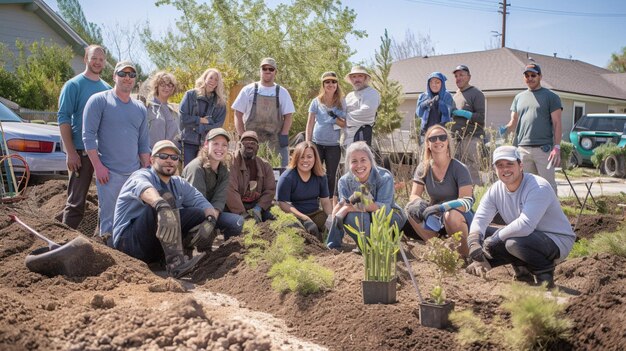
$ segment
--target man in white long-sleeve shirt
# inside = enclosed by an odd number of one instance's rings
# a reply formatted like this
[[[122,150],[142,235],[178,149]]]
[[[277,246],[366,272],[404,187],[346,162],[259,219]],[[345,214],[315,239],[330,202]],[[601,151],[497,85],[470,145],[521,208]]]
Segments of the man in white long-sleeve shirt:
[[[368,85],[372,77],[363,66],[354,66],[349,74],[346,75],[345,80],[353,86],[354,91],[347,94],[345,99],[347,112],[346,125],[346,133],[344,141],[344,145],[349,145],[354,142],[359,141],[364,141],[371,147],[373,125],[375,122],[377,109],[380,103],[380,94],[373,88]]]
[[[469,254],[474,262],[468,267],[468,272],[478,274],[496,266],[512,264],[515,271],[517,280],[528,281],[532,279],[538,284],[546,283],[548,287],[554,287],[553,276],[556,263],[568,256],[575,240],[575,235],[549,182],[543,178],[529,173],[524,173],[520,154],[515,146],[501,146],[494,151],[493,162],[499,180],[491,186],[483,197],[472,222],[468,238]],[[499,229],[488,226],[498,212],[507,225]]]

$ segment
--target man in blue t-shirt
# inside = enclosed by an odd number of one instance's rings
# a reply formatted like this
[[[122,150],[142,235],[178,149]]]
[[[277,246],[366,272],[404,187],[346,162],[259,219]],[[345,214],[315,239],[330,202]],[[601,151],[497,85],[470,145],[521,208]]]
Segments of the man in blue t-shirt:
[[[115,67],[114,77],[115,85],[113,89],[93,95],[88,101],[85,107],[83,126],[83,144],[95,171],[99,205],[100,234],[105,240],[112,232],[114,207],[120,190],[130,174],[143,167],[148,167],[150,163],[150,154],[149,137],[147,121],[147,111],[143,103],[131,98],[130,94],[136,82],[137,71],[134,65],[127,61],[121,61]]]
[[[83,111],[88,100],[93,94],[107,90],[112,88],[99,77],[106,63],[106,57],[104,49],[98,45],[90,45],[85,50],[84,60],[85,64],[85,71],[66,82],[61,91],[59,100],[58,123],[66,155],[69,180],[67,192],[68,196],[66,204],[61,214],[63,223],[74,229],[78,227],[84,216],[86,198],[93,175],[93,168],[86,153],[82,139]]]
[[[518,146],[525,172],[535,174],[545,178],[549,182],[556,193],[557,189],[555,179],[555,167],[560,166],[560,147],[562,128],[561,116],[562,112],[562,105],[559,96],[550,90],[541,86],[542,73],[539,65],[533,63],[526,65],[523,75],[528,89],[516,95],[511,106],[511,119],[502,131],[515,130],[513,145]]]

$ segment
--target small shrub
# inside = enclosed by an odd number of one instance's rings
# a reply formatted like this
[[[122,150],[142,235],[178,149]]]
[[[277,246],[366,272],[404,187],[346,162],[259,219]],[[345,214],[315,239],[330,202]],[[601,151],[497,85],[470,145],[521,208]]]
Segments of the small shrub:
[[[593,150],[593,155],[591,156],[591,160],[593,164],[596,168],[600,168],[602,163],[608,156],[613,155],[617,156],[622,155],[626,156],[626,148],[622,148],[611,142],[609,142],[599,146]]]
[[[586,238],[582,238],[575,242],[569,255],[568,254],[568,258],[574,258],[588,256],[590,252],[589,251],[589,242]]]
[[[571,165],[569,165],[569,161],[573,152],[574,148],[573,144],[565,141],[561,141],[560,146],[561,167],[564,169],[569,169]]]
[[[245,255],[244,260],[246,263],[252,267],[256,267],[258,265],[259,261],[263,259],[265,251],[269,245],[269,242],[259,237],[258,228],[254,221],[255,220],[248,220],[244,222],[243,231],[244,234],[243,239],[244,246],[248,249],[248,253]]]
[[[590,253],[608,253],[623,257],[626,257],[626,231],[624,228],[620,228],[615,232],[605,232],[597,234],[589,243],[589,249]]]
[[[530,287],[520,284],[513,284],[505,297],[506,301],[501,306],[511,314],[511,323],[513,327],[510,331],[504,334],[506,342],[511,349],[518,350],[526,350],[549,349],[556,342],[569,336],[570,321],[562,315],[566,305],[558,304],[555,296],[549,297],[545,296],[545,289]]]
[[[427,240],[427,250],[424,255],[424,259],[432,263],[436,266],[436,271],[437,283],[431,291],[430,295],[435,304],[444,304],[446,297],[445,291],[442,284],[444,276],[456,276],[459,268],[463,265],[463,261],[457,250],[460,245],[461,238],[461,232],[458,232],[443,240],[437,237]]]
[[[489,336],[496,333],[490,329],[494,328],[490,325],[486,324],[470,310],[465,310],[459,312],[453,311],[450,315],[450,319],[455,326],[459,328],[459,332],[456,335],[457,342],[462,346],[466,347],[476,343],[485,343],[489,340]]]
[[[306,295],[329,289],[333,286],[334,276],[334,272],[316,263],[312,256],[305,260],[299,260],[292,256],[288,256],[285,260],[272,266],[267,275],[273,278],[272,284],[272,288],[281,292],[290,291]]]
[[[260,143],[258,149],[257,156],[262,158],[266,160],[273,168],[277,168],[281,167],[281,154],[277,153],[269,146],[267,142],[263,142],[265,143]]]
[[[282,232],[278,233],[275,239],[267,249],[263,255],[264,259],[271,264],[276,264],[286,259],[291,256],[300,256],[303,252],[305,239],[299,235],[294,228],[283,228]]]

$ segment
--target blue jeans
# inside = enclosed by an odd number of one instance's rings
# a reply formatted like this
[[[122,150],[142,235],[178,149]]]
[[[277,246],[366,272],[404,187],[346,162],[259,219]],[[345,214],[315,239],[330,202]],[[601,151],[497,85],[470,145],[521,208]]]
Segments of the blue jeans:
[[[349,225],[358,230],[356,223],[356,219],[358,218],[361,230],[364,231],[366,236],[370,235],[371,212],[352,212],[347,214],[344,220],[344,225]],[[343,238],[347,230],[345,228],[340,228],[336,225],[336,220],[335,220],[331,229],[330,229],[326,244],[328,248],[341,248]],[[402,212],[394,209],[390,225],[397,224],[399,229],[402,229],[406,221],[406,219]],[[348,231],[348,235],[358,244],[357,237]]]
[[[243,227],[244,220],[242,216],[233,213],[225,212],[221,212],[217,220],[216,227],[218,229],[222,232],[224,236],[224,240],[227,240],[231,237],[240,235],[242,231]]]
[[[185,166],[194,159],[195,159],[198,153],[199,149],[199,145],[196,145],[188,143],[183,142],[183,167]]]
[[[289,160],[289,147],[287,146],[283,147],[280,147],[279,153],[281,157],[281,167],[286,168],[288,164]]]
[[[102,236],[106,233],[113,233],[113,224],[115,205],[121,189],[129,176],[121,174],[115,173],[109,170],[109,181],[105,184],[96,181],[97,192],[98,196],[99,216],[99,220],[100,236]]]
[[[521,237],[513,237],[494,247],[491,251],[493,259],[488,260],[491,266],[495,267],[507,264],[527,267],[529,271],[535,275],[554,271],[555,265],[555,260],[560,257],[560,251],[558,247],[545,233],[536,230],[527,236]],[[489,227],[486,231],[485,237],[491,236],[499,228]]]
[[[131,256],[147,263],[156,262],[164,258],[164,254],[160,240],[156,237],[157,223],[157,218],[156,211],[151,207],[146,205],[139,216],[131,221],[124,231],[120,233],[120,237],[115,248]],[[197,208],[184,208],[179,210],[182,235],[183,242],[191,229],[205,220],[204,210]]]

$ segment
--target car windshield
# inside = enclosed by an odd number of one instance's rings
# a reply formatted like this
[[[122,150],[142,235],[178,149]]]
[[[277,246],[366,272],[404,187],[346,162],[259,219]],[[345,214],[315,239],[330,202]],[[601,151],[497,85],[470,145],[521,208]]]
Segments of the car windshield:
[[[609,116],[605,117],[604,116],[596,117],[584,116],[576,125],[577,128],[582,129],[593,131],[617,132],[622,133],[626,122],[626,118],[610,117]]]
[[[0,103],[0,121],[3,122],[22,122],[22,119],[7,107],[4,104]]]

